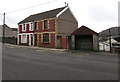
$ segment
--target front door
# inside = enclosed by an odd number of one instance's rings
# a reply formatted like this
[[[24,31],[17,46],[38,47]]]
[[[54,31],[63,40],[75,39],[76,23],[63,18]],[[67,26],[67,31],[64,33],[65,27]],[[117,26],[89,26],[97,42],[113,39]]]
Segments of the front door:
[[[62,37],[62,49],[66,49],[67,47],[67,42],[65,41],[67,41],[66,37]]]
[[[33,34],[30,34],[29,37],[29,46],[33,46]]]
[[[34,37],[34,46],[37,46],[37,34],[35,34]]]
[[[33,46],[33,34],[31,34],[31,46]]]

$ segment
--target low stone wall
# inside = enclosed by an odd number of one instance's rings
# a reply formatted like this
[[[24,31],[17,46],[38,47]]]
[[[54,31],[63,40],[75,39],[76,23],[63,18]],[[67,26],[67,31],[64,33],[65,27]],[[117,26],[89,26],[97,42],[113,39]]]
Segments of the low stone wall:
[[[8,43],[17,45],[17,38],[11,37],[5,37],[4,40],[5,43]],[[2,39],[0,36],[0,42],[2,42],[3,37]]]

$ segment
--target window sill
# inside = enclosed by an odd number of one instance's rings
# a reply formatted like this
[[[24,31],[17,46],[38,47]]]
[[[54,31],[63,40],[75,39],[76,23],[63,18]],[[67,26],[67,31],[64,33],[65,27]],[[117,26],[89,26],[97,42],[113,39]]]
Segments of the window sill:
[[[23,44],[27,44],[27,42],[20,42]]]
[[[45,31],[50,30],[48,29],[42,29]]]
[[[28,32],[32,32],[34,31],[30,31]]]
[[[26,32],[26,30],[22,30],[22,32]]]
[[[28,30],[31,31],[35,31],[33,30]]]
[[[50,42],[41,42],[44,44],[50,44]]]

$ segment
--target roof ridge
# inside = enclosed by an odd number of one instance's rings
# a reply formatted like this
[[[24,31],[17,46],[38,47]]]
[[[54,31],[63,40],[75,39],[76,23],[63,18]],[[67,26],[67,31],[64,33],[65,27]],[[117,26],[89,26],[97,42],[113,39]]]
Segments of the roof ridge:
[[[66,8],[67,7],[60,7],[62,8],[51,9],[53,10],[46,11],[39,13],[31,15],[26,18],[18,23],[19,24],[29,22],[33,20],[33,21],[42,20],[47,18],[51,18],[56,17],[56,15],[62,11],[62,10]]]
[[[91,29],[85,26],[84,27],[85,27],[93,32],[97,33],[98,35],[98,33]],[[82,27],[84,26],[80,26]]]
[[[72,32],[72,35],[82,35],[80,34],[85,35],[87,34],[88,35],[94,34],[98,35],[98,33],[91,29],[85,26],[81,26],[81,27]],[[83,33],[83,31],[84,31],[84,32]]]
[[[57,8],[46,11],[43,11],[43,12],[31,15],[29,16],[39,15],[39,14],[48,12],[60,9],[64,8],[63,9],[67,7],[59,7],[61,8]]]

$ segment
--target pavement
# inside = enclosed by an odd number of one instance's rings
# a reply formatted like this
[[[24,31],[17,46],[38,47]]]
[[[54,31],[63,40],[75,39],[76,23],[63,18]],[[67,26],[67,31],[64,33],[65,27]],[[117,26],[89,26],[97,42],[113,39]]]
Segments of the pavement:
[[[48,48],[41,48],[33,47],[21,46],[6,44],[2,46],[3,53],[2,51],[2,55],[2,76],[3,74],[2,79],[5,80],[118,80],[118,57],[116,56],[110,55],[98,55],[92,52],[91,53],[81,52],[75,52],[64,50],[62,51],[58,49],[52,49],[52,50]]]
[[[33,49],[46,50],[56,51],[65,52],[69,52],[76,53],[76,55],[79,55],[80,52],[80,55],[91,55],[89,54],[96,55],[109,55],[116,56],[120,53],[113,53],[100,51],[98,52],[91,51],[87,51],[73,50],[62,49],[50,48],[39,47],[33,46],[29,46],[17,45],[9,44],[5,43],[5,45],[9,45],[13,47],[27,48]]]
[[[49,48],[42,47],[30,46],[18,45],[9,44],[5,43],[5,45],[9,45],[13,47],[18,47],[25,48],[38,49],[43,50],[47,50],[60,51],[66,51],[66,49],[61,49]]]

